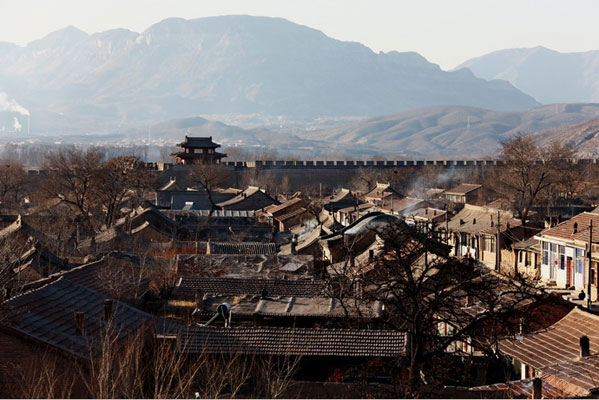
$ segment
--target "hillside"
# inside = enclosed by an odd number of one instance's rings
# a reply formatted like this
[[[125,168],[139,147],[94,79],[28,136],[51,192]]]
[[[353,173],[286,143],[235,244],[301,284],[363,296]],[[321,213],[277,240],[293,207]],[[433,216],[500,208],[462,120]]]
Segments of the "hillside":
[[[372,118],[341,126],[314,132],[305,137],[324,140],[337,145],[347,145],[351,143],[354,147],[385,154],[408,155],[424,158],[464,156],[477,156],[493,154],[499,149],[501,141],[517,133],[528,134],[551,128],[566,126],[587,121],[599,115],[599,104],[559,104],[544,106],[521,112],[506,112],[492,111],[479,108],[454,106],[425,108],[388,116]]]
[[[595,158],[599,157],[599,117],[579,124],[545,130],[537,132],[532,135],[539,144],[546,145],[554,141],[570,144],[575,148],[579,156],[589,158]]]
[[[370,116],[388,114],[434,105],[453,104],[477,106],[499,110],[521,110],[536,106],[535,100],[504,81],[488,81],[474,77],[467,69],[453,72],[443,71],[416,53],[375,53],[359,43],[337,41],[319,31],[278,18],[242,16],[226,16],[189,20],[171,18],[153,25],[141,34],[120,28],[90,35],[73,27],[63,29],[22,47],[0,42],[3,56],[0,60],[0,89],[32,111],[32,131],[94,130],[127,127],[194,115],[221,114],[261,114],[299,118],[312,118],[322,116]]]
[[[599,51],[593,51],[569,53],[562,53],[539,46],[533,48],[507,49],[498,51],[469,60],[460,65],[455,69],[468,68],[478,77],[485,79],[505,79],[519,89],[530,95],[543,104],[562,103],[599,102]]]

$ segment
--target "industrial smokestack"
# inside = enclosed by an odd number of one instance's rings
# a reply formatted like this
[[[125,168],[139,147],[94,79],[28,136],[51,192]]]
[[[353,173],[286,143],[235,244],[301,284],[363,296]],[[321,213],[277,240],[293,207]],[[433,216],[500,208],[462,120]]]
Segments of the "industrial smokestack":
[[[22,126],[18,118],[17,117],[13,117],[13,128],[15,133],[21,132],[22,128]]]

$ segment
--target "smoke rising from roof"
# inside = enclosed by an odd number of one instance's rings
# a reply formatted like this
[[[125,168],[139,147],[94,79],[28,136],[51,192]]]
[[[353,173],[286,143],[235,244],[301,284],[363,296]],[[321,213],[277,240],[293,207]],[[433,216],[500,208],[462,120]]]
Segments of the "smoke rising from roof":
[[[0,92],[0,111],[6,111],[19,113],[21,115],[25,116],[29,116],[30,112],[24,107],[20,105],[17,101],[13,99],[9,99],[8,95],[4,92]]]

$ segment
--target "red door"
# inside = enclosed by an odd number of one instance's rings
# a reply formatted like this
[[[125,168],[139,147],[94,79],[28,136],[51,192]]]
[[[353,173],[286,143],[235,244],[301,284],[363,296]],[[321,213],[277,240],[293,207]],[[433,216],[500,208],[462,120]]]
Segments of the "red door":
[[[567,257],[566,274],[566,287],[570,287],[573,286],[574,280],[574,268],[573,261],[571,257]]]

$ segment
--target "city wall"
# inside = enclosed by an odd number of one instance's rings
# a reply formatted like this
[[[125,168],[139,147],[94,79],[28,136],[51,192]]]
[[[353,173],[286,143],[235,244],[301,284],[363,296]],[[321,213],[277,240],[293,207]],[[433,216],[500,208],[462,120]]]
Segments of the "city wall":
[[[408,174],[426,168],[446,172],[450,172],[455,175],[474,170],[484,170],[496,168],[504,164],[503,160],[451,159],[453,160],[440,160],[358,161],[293,161],[283,160],[271,161],[267,160],[246,162],[227,161],[222,163],[227,168],[229,175],[227,179],[231,186],[240,187],[248,185],[253,179],[255,184],[263,186],[265,181],[269,184],[281,187],[287,185],[289,190],[301,190],[308,187],[322,186],[323,189],[332,189],[349,186],[356,173],[361,169],[379,171],[392,171],[400,174],[404,173]],[[183,178],[188,170],[187,166],[156,162],[147,164],[148,169],[158,171],[166,175]],[[594,165],[599,163],[597,159],[571,159],[572,165]],[[44,170],[30,169],[28,173],[43,174]]]

